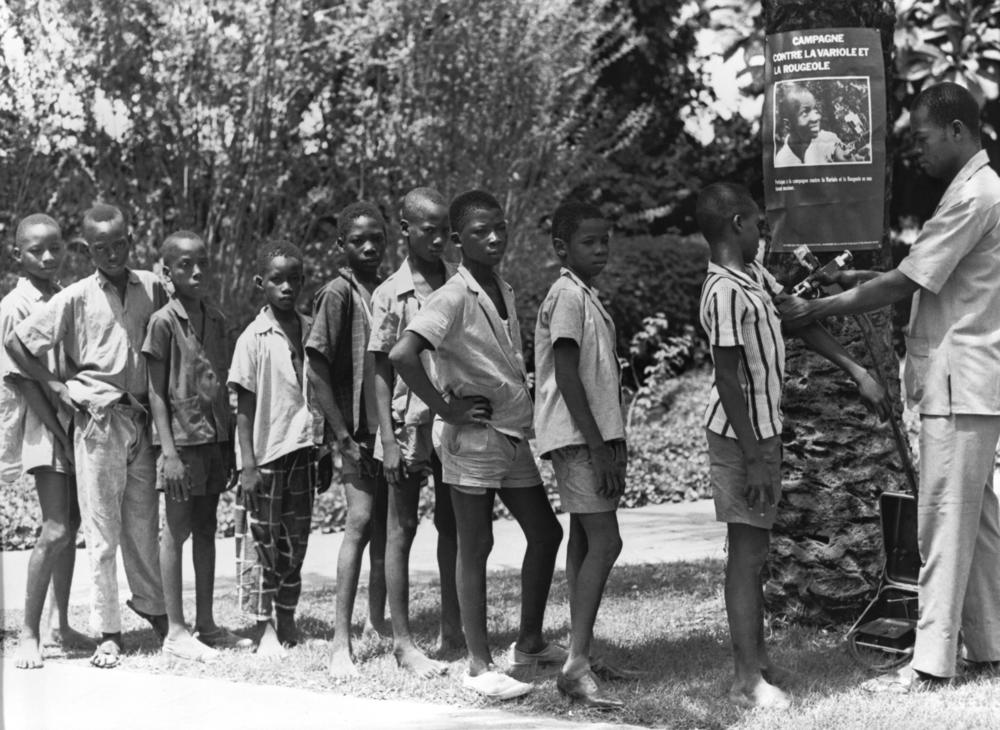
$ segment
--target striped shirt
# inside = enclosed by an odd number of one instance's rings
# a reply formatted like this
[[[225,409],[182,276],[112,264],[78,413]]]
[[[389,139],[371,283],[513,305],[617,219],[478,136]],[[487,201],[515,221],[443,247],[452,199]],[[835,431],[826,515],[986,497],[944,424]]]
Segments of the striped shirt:
[[[785,354],[778,311],[771,299],[783,290],[774,277],[756,262],[746,265],[746,274],[710,262],[702,289],[700,311],[701,323],[712,347],[739,347],[741,356],[738,375],[755,435],[759,441],[780,434],[782,426],[781,399]],[[707,429],[724,437],[736,438],[736,434],[722,405],[717,388],[713,381],[705,419]]]

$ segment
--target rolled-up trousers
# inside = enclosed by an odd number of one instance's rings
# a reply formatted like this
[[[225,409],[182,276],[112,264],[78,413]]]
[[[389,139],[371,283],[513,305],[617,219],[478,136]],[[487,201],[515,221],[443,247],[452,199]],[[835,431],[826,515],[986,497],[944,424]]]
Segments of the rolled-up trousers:
[[[126,576],[135,608],[151,615],[165,614],[165,610],[159,566],[158,530],[159,526],[158,494],[155,488],[155,459],[149,436],[146,412],[141,407],[121,404],[102,409],[95,414],[77,414],[75,418],[74,445],[75,467],[82,524],[89,562],[91,582],[91,628],[100,633],[116,633],[122,630],[118,587],[116,555],[120,544]]]
[[[920,436],[920,479],[918,509],[918,542],[922,563],[917,584],[920,609],[912,667],[938,677],[955,676],[960,629],[967,659],[977,662],[1000,660],[1000,505],[992,485],[997,443],[1000,436],[1000,416],[955,415],[947,416],[922,416]]]

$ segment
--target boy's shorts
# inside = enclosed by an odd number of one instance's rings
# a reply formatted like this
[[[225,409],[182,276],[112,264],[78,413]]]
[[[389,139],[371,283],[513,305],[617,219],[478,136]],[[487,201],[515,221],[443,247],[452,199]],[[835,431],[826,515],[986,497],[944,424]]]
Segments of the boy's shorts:
[[[220,494],[226,490],[229,482],[229,460],[224,450],[233,448],[229,441],[189,446],[177,446],[178,455],[187,468],[191,496],[210,496]],[[163,456],[161,452],[157,459],[157,479],[156,488],[160,491],[165,491],[165,483],[163,475]]]
[[[437,438],[439,434],[434,434],[434,424],[430,423],[416,424],[396,424],[394,426],[394,436],[401,453],[402,462],[408,474],[412,476],[428,476],[432,474],[432,456],[440,445]],[[376,460],[381,462],[385,459],[380,435],[375,441],[373,453]]]
[[[710,475],[717,520],[721,522],[746,524],[768,530],[772,529],[776,517],[781,491],[782,442],[779,435],[762,440],[760,444],[770,479],[775,503],[769,506],[765,499],[762,512],[759,501],[752,508],[748,506],[745,493],[747,485],[747,472],[745,458],[737,440],[723,437],[711,431],[706,431],[709,449]]]
[[[23,435],[23,441],[21,449],[21,461],[24,472],[35,475],[41,472],[50,472],[73,475],[74,469],[51,432],[37,416],[30,412],[25,412]]]
[[[491,427],[475,424],[459,426],[445,424],[442,429],[441,446],[442,477],[444,482],[467,494],[482,495],[489,489],[525,488],[541,485],[541,479],[527,440],[515,438],[502,433]]]
[[[600,495],[597,476],[592,463],[588,446],[582,445],[571,445],[553,450],[550,455],[558,487],[562,511],[570,513],[583,514],[616,511],[619,498],[608,498]]]
[[[342,461],[341,476],[349,478],[359,478],[371,482],[376,479],[382,466],[375,457],[374,452],[376,441],[375,435],[366,435],[355,439],[358,444],[360,452],[360,460],[355,460],[343,452],[341,454]]]

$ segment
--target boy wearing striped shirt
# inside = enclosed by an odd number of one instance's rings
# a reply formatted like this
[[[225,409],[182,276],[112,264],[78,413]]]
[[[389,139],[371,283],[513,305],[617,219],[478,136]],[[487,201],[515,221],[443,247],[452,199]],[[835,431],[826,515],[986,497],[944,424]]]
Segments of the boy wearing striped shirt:
[[[718,182],[700,191],[696,211],[697,222],[712,249],[701,297],[701,323],[709,337],[715,374],[706,416],[711,481],[718,520],[728,524],[728,556],[725,586],[725,601],[733,643],[736,679],[729,692],[730,700],[743,707],[788,707],[790,698],[778,685],[788,675],[769,660],[763,640],[763,601],[761,577],[781,489],[781,398],[785,354],[776,302],[783,287],[755,260],[759,243],[760,211],[746,189],[737,185]],[[885,391],[863,367],[854,361],[839,343],[821,327],[811,325],[794,332],[812,349],[849,374],[857,383],[864,404],[884,419],[891,408]]]

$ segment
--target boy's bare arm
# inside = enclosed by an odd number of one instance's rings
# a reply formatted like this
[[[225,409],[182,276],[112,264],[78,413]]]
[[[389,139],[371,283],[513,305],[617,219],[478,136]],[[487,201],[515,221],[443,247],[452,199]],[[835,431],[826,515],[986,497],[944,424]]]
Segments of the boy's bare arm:
[[[68,433],[58,418],[58,412],[37,381],[24,378],[11,378],[8,382],[22,394],[26,406],[39,417],[43,424],[52,434],[62,449],[67,460],[72,464],[74,460],[74,454],[73,445]]]
[[[165,485],[165,492],[168,498],[180,501],[185,500],[190,496],[190,490],[186,468],[180,458],[173,438],[169,400],[169,375],[168,362],[147,356],[150,408],[157,434],[160,440],[163,459],[163,474]]]
[[[240,447],[241,464],[240,485],[251,509],[258,510],[258,493],[262,481],[254,451],[253,436],[256,406],[256,394],[244,388],[236,386],[237,394],[237,408],[236,429]]]
[[[555,342],[553,348],[556,384],[566,404],[574,423],[583,435],[591,455],[591,459],[597,474],[599,490],[604,497],[617,498],[624,492],[625,484],[622,472],[616,466],[613,449],[604,441],[588,401],[586,391],[579,374],[580,347],[576,342],[567,338],[561,338]]]
[[[75,413],[81,409],[70,398],[66,384],[55,376],[44,362],[29,351],[13,330],[8,336],[4,344],[8,354],[14,363],[19,367],[26,378],[38,383],[43,392],[50,395],[66,408],[69,413]]]
[[[329,363],[323,355],[311,348],[306,348],[306,354],[309,362],[308,377],[316,403],[333,433],[337,444],[341,451],[355,460],[360,459],[360,450],[357,444],[353,439],[348,429],[346,420],[336,402],[332,383],[330,377],[330,370]]]
[[[424,338],[410,331],[405,331],[390,353],[389,358],[391,364],[413,392],[435,413],[448,423],[455,425],[488,422],[492,412],[492,407],[487,399],[482,397],[445,399],[429,379],[419,355],[431,346]]]
[[[753,430],[748,409],[738,376],[742,356],[738,347],[727,347],[713,346],[712,350],[715,367],[715,380],[721,403],[747,462],[747,486],[745,493],[748,506],[752,508],[758,501],[763,512],[765,504],[774,505],[776,496],[772,493],[770,476],[760,445]]]
[[[392,416],[393,370],[387,353],[381,352],[374,352],[375,376],[374,388],[383,453],[383,470],[387,481],[390,486],[397,486],[402,476],[400,450],[395,438]]]
[[[866,407],[882,420],[888,418],[891,412],[891,405],[887,392],[865,368],[853,359],[840,342],[818,323],[813,323],[790,333],[803,340],[808,347],[825,358],[845,372],[857,383],[860,396]]]

